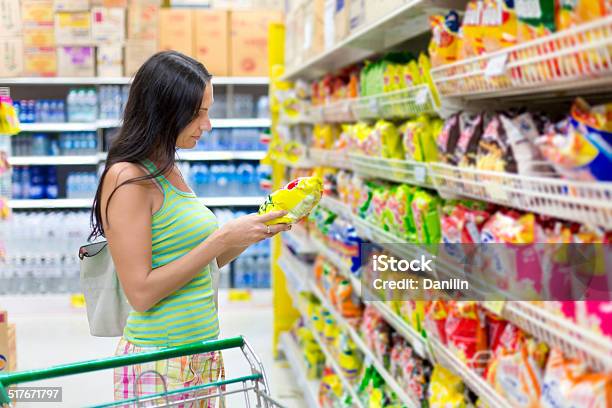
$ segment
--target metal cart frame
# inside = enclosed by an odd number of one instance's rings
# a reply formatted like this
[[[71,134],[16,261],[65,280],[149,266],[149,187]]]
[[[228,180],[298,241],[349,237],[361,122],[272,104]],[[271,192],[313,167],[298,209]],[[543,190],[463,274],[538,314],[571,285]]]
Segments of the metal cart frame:
[[[163,381],[165,391],[157,394],[132,398],[95,406],[96,408],[136,406],[162,399],[162,403],[146,406],[167,407],[221,397],[233,394],[245,394],[245,407],[271,408],[275,407],[286,408],[271,397],[266,374],[263,365],[251,347],[242,336],[224,339],[192,343],[186,345],[139,353],[115,356],[108,358],[79,362],[42,369],[11,373],[0,374],[0,406],[13,406],[7,390],[10,386],[21,383],[38,381],[65,376],[86,373],[184,356],[217,351],[240,348],[251,369],[251,374],[235,378],[169,391]],[[193,392],[216,387],[218,391],[208,395],[196,396],[189,399],[171,402],[168,396],[189,392]],[[255,393],[255,402],[251,403],[250,392]]]

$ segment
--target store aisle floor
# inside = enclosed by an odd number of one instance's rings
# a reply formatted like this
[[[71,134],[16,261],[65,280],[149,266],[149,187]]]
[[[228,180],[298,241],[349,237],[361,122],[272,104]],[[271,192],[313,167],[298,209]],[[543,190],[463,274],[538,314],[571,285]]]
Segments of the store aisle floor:
[[[17,324],[17,341],[18,369],[23,370],[40,368],[77,361],[107,357],[114,354],[117,338],[97,338],[89,335],[85,310],[70,308],[67,295],[53,295],[51,296],[25,296],[0,298],[0,308],[8,310],[10,321]],[[252,300],[244,302],[229,302],[226,290],[220,294],[221,328],[223,338],[243,334],[261,358],[267,371],[273,395],[292,408],[302,408],[306,406],[300,396],[299,389],[292,378],[291,372],[284,361],[274,361],[271,344],[272,318],[271,291],[259,290],[254,292]],[[112,401],[112,374],[108,370],[95,373],[62,378],[31,384],[38,386],[46,385],[63,387],[63,405],[72,407]],[[240,352],[225,352],[226,376],[231,378],[248,372],[248,367]],[[228,407],[244,407],[244,399],[228,398]],[[41,404],[30,404],[20,403],[20,407],[37,407]]]

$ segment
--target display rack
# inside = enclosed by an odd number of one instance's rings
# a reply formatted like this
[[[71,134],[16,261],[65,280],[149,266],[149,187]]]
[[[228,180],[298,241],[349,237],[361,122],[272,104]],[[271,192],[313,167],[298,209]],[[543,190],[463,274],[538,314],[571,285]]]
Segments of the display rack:
[[[291,230],[283,232],[282,235],[283,239],[294,252],[299,255],[312,255],[316,254],[316,249],[313,244],[309,236],[307,231],[302,227],[298,225],[293,225]]]
[[[14,209],[88,209],[92,207],[93,199],[21,199],[19,200],[9,200],[9,206]],[[199,198],[206,206],[213,207],[257,207],[264,201],[265,197],[255,196],[231,196],[229,197],[209,197]]]
[[[495,52],[445,65],[432,69],[431,74],[440,94],[446,97],[460,97],[464,99],[491,98],[514,95],[532,95],[548,92],[599,92],[612,86],[612,55],[609,50],[612,43],[612,15],[603,18]]]
[[[383,52],[394,46],[429,31],[428,19],[429,15],[440,13],[449,9],[463,9],[466,1],[458,0],[444,0],[440,1],[428,0],[406,0],[402,5],[391,10],[387,14],[372,22],[368,23],[322,53],[294,67],[288,67],[285,75],[281,78],[282,80],[315,79],[325,74],[364,60],[364,59]]]
[[[612,339],[587,330],[564,318],[554,315],[549,311],[532,303],[517,301],[503,302],[503,308],[498,312],[504,318],[540,340],[563,351],[565,355],[579,358],[595,369],[612,370]],[[412,255],[402,252],[415,245],[400,245],[409,243],[398,238],[353,214],[349,207],[337,200],[325,196],[321,201],[321,205],[352,222],[360,235],[372,242],[380,244],[393,252],[398,256],[405,257]],[[457,272],[444,262],[438,262],[438,269],[449,268],[440,272],[457,277]],[[331,251],[327,250],[323,255],[327,257]],[[329,260],[334,263],[334,257],[330,255]],[[487,288],[487,293],[491,293],[492,288]]]
[[[132,77],[19,77],[17,78],[0,78],[0,85],[31,85],[33,86],[46,85],[128,85],[132,82]],[[267,77],[213,77],[213,85],[268,85],[269,81]]]

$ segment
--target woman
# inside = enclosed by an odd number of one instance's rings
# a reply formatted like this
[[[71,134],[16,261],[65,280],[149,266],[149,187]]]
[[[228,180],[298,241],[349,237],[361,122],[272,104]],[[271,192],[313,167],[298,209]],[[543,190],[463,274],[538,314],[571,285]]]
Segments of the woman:
[[[233,220],[219,229],[214,214],[200,202],[189,188],[175,164],[175,150],[193,148],[204,131],[211,131],[209,111],[213,102],[213,88],[210,74],[202,64],[178,52],[161,52],[150,58],[139,70],[133,79],[121,129],[110,147],[106,164],[95,198],[92,216],[92,237],[105,236],[122,286],[132,307],[117,354],[133,353],[217,338],[219,334],[218,314],[210,264],[216,260],[219,267],[228,264],[249,246],[290,228],[287,224],[266,226],[265,222],[286,214],[282,211],[260,216],[255,214]],[[115,369],[115,400],[163,392],[163,382],[171,389],[178,389],[224,378],[223,363],[219,352],[199,355]],[[164,377],[163,381],[153,374],[139,375],[152,369]],[[214,401],[204,406],[215,406]]]

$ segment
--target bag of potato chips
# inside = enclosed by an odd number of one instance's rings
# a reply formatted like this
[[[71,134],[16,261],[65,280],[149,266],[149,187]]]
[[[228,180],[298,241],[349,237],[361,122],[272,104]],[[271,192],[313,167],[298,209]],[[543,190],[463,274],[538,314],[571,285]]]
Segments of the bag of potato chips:
[[[287,210],[288,214],[280,218],[267,222],[268,225],[286,223],[293,223],[308,215],[321,199],[323,186],[322,181],[319,177],[303,177],[294,180],[281,189],[276,191],[269,195],[266,200],[260,207],[258,213],[263,214],[280,210]]]

